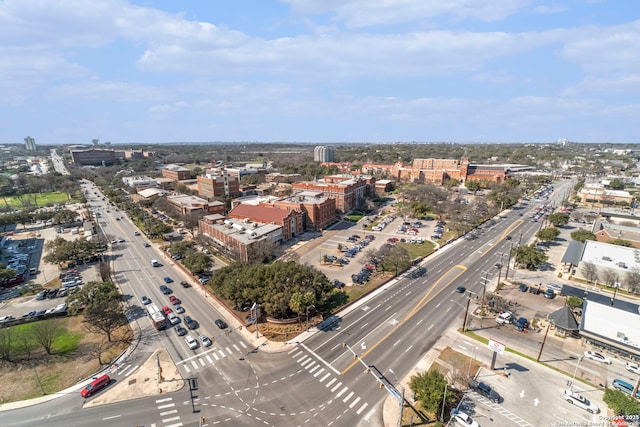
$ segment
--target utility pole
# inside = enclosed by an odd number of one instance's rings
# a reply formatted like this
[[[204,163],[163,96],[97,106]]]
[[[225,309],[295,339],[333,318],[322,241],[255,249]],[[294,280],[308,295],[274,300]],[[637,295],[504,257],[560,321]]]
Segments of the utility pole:
[[[505,280],[508,280],[509,266],[511,258],[511,255],[513,251],[513,243],[511,243],[509,251],[505,275]]]
[[[463,334],[466,330],[466,328],[468,313],[471,300],[470,296],[469,295],[468,299],[464,317],[462,328],[462,329]]]
[[[539,362],[541,357],[542,353],[547,337],[550,326],[548,323],[547,325],[544,337],[543,338],[539,352],[536,360]]]

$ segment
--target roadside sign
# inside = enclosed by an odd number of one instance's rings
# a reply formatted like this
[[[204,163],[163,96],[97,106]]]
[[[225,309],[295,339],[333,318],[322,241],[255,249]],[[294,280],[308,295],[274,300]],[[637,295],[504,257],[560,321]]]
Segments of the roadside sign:
[[[492,351],[501,355],[503,355],[505,350],[505,344],[499,342],[491,338],[490,338],[487,347]]]

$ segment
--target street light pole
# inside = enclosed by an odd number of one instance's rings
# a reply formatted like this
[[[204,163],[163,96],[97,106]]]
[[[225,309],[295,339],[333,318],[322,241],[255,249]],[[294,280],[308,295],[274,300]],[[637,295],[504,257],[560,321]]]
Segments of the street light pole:
[[[445,383],[443,399],[442,407],[440,417],[441,422],[444,422],[444,412],[446,400],[446,395],[448,383]]]
[[[315,309],[315,306],[314,305],[310,305],[305,308],[306,313],[306,325],[307,333],[309,330],[308,322],[309,318],[309,309],[311,308]]]
[[[465,314],[462,327],[462,332],[464,333],[466,330],[466,326],[469,308],[471,300],[470,296],[469,295],[467,302],[466,311],[465,309]]]
[[[580,363],[583,359],[583,357],[584,356],[580,355],[577,360],[576,366],[573,374],[572,379],[570,383],[570,390],[573,391],[573,385],[576,375],[578,367]]]

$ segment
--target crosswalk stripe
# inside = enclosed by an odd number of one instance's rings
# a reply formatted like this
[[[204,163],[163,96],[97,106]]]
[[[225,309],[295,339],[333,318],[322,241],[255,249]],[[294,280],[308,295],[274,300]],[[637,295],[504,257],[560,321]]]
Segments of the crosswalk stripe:
[[[174,399],[171,397],[168,398],[158,399],[154,402],[157,403],[161,403],[169,401],[171,401]]]
[[[191,363],[194,369],[198,369],[198,365],[195,360],[192,360]]]
[[[161,412],[160,415],[161,416],[165,416],[175,413],[179,412],[178,411],[177,409],[173,409],[173,410]]]
[[[326,385],[327,388],[331,386],[336,380],[336,378],[332,378]]]
[[[226,356],[223,350],[219,350],[218,353],[219,354],[221,358],[226,358]]]
[[[368,404],[366,401],[356,412],[357,415],[360,415],[368,405]]]
[[[139,366],[140,365],[137,365],[135,366],[128,371],[124,376],[127,377],[133,373]]]
[[[293,357],[294,359],[299,356],[299,355],[303,353],[303,351],[298,349],[299,348],[295,347],[293,349],[288,352],[290,354],[296,352],[296,353],[292,355],[292,359]]]
[[[233,346],[235,350],[239,352],[240,350],[240,348],[235,344],[231,345]]]
[[[168,419],[162,419],[162,422],[165,423],[179,420],[180,419],[179,415],[178,417],[166,418]]]
[[[163,409],[168,408],[175,407],[175,403],[168,403],[170,404],[160,405],[156,408],[160,409]]]
[[[116,372],[116,374],[121,374],[129,368],[132,365],[128,364],[120,367]]]
[[[247,345],[243,342],[241,340],[240,344],[245,350],[247,347]]]
[[[311,369],[310,368],[309,373],[313,373],[315,371],[320,368],[320,365],[315,364],[317,365],[315,366]]]
[[[202,359],[199,358],[198,360],[200,363],[202,367],[206,366],[206,362]]]
[[[213,353],[212,354],[216,361],[220,359],[219,358],[218,356],[215,352]]]
[[[304,355],[296,361],[299,363],[303,363],[301,362],[303,361],[308,358],[309,358],[309,356],[305,354],[306,355]]]
[[[312,363],[316,363],[313,361],[314,360],[310,358],[308,359],[304,362],[300,364],[303,368],[304,367],[308,364]]]
[[[342,385],[342,383],[340,382],[334,386],[331,390],[331,392],[336,392],[334,391]]]
[[[321,368],[319,371],[314,374],[314,377],[317,377],[322,374],[325,370],[324,368]]]
[[[181,423],[176,423],[168,425],[163,426],[165,427],[182,427],[184,424],[180,422]],[[154,425],[151,426],[154,427]]]
[[[211,355],[206,355],[205,357],[210,364],[214,362],[213,361],[210,356]]]
[[[184,364],[183,366],[187,373],[190,373],[191,371],[191,370],[187,364]]]
[[[232,350],[228,347],[225,348],[226,350],[229,354],[229,355],[233,355],[233,354]]]
[[[342,396],[342,394],[344,394],[348,389],[348,388],[346,385],[336,396],[336,398],[338,398]]]
[[[343,399],[343,403],[346,403],[354,394],[354,392],[352,391]]]
[[[361,399],[362,398],[358,397],[348,406],[351,408],[353,408]]]

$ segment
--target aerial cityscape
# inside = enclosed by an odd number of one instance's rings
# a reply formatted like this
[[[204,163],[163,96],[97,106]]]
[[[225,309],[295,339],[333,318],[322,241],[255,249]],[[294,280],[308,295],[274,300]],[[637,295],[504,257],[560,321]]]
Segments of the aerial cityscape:
[[[638,147],[630,144],[582,144],[565,141],[543,144],[169,144],[116,146],[94,139],[85,144],[42,147],[34,137],[24,137],[24,144],[2,145],[2,200],[0,362],[2,389],[0,424],[13,426],[50,425],[140,425],[160,427],[263,424],[273,426],[545,425],[606,422],[611,425],[637,425],[640,346],[638,331],[640,280],[640,240],[638,208]]]
[[[2,44],[0,170],[0,426],[207,427],[211,426],[438,427],[639,426],[640,418],[640,148],[637,142],[638,8],[635,2],[427,0],[249,0],[241,2],[169,2],[161,0],[0,1]]]

